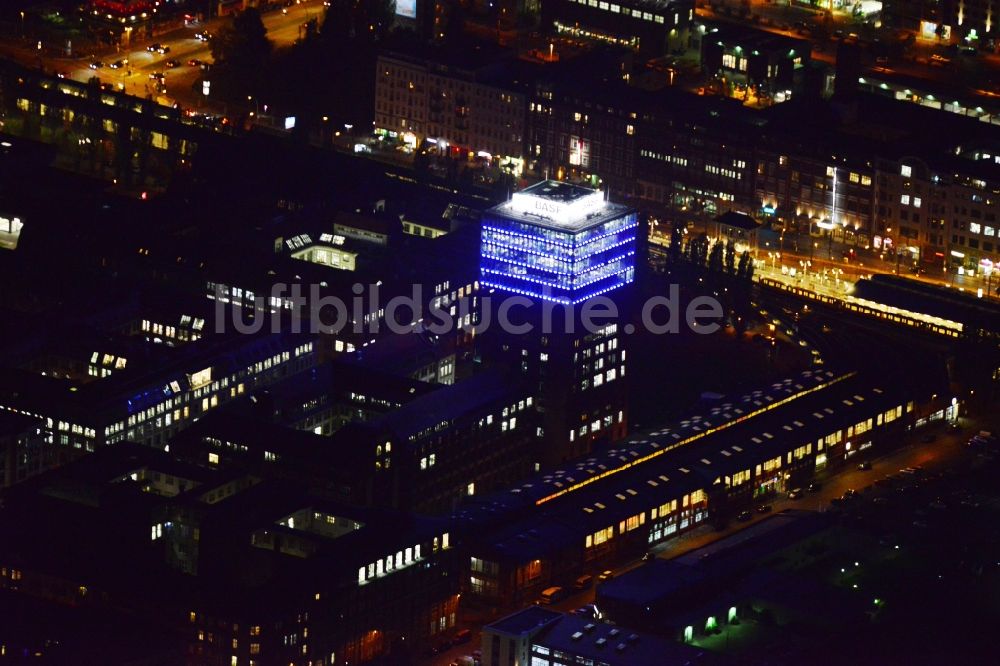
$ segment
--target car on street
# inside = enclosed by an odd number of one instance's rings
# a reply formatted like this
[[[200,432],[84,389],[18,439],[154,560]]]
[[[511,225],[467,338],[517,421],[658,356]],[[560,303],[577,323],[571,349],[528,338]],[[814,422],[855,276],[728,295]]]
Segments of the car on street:
[[[857,491],[853,489],[848,489],[842,494],[842,499],[846,501],[857,499],[859,498]]]
[[[610,570],[606,570],[601,572],[598,576],[598,583],[604,582],[613,578],[614,578],[614,573]]]
[[[178,67],[180,64],[177,60],[171,59],[172,60],[167,60],[164,64],[165,67],[170,69]]]
[[[104,64],[103,62],[94,60],[96,61],[93,61],[88,65],[90,69],[95,70],[97,70],[103,68]]]
[[[550,605],[563,599],[566,595],[566,590],[559,586],[553,586],[542,591],[539,601],[540,604],[545,605]]]
[[[187,61],[187,65],[193,67],[199,67],[203,65],[203,61],[202,61],[198,59],[190,59]]]
[[[744,510],[739,513],[736,518],[740,522],[747,522],[753,519],[753,514],[748,510]]]
[[[808,488],[808,492],[813,493],[819,492],[822,488],[822,484],[818,482],[814,482],[809,484]]]
[[[580,590],[588,588],[592,585],[593,581],[593,576],[588,574],[579,576],[575,581],[573,586],[577,589]]]
[[[162,45],[158,43],[155,43],[151,44],[146,47],[146,51],[152,53],[158,52],[158,51],[162,46]]]
[[[455,635],[453,641],[455,645],[463,644],[469,642],[472,637],[472,631],[466,628],[458,631]]]
[[[195,34],[195,39],[199,41],[208,41],[213,37],[209,31],[202,31]]]
[[[756,511],[761,514],[766,514],[772,512],[773,508],[771,504],[764,504],[766,505],[761,505],[757,507]]]
[[[109,64],[110,69],[120,69],[126,66],[126,62],[122,60],[118,60],[114,62]]]
[[[789,492],[788,497],[792,500],[796,500],[801,499],[804,495],[804,491],[800,488],[795,488]]]
[[[159,80],[164,78],[164,72],[154,71],[154,72],[149,73],[148,78],[152,80]]]
[[[866,461],[862,461],[857,464],[857,470],[862,471],[867,471],[871,470],[872,466],[870,462]]]

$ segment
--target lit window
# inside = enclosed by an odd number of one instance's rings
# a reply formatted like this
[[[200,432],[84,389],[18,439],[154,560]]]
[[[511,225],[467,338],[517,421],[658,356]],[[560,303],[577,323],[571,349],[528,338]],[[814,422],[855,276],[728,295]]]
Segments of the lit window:
[[[901,172],[900,172],[903,177],[911,177],[912,173],[911,167],[907,165],[902,165],[901,168]]]
[[[904,205],[909,205],[910,203],[910,195],[906,194],[900,196],[900,203]]]
[[[918,208],[922,207],[921,206],[922,201],[920,197],[914,197],[913,200],[913,205]]]

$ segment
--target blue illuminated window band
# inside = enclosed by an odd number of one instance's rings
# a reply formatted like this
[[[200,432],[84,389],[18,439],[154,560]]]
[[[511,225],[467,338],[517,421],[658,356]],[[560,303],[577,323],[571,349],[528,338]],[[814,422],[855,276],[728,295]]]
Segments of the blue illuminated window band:
[[[562,272],[555,268],[551,268],[540,264],[526,263],[493,255],[482,254],[481,259],[487,259],[507,264],[517,265],[558,275],[572,275],[572,272]]]
[[[571,258],[566,258],[555,256],[549,253],[537,251],[527,248],[488,241],[483,241],[482,245],[488,247],[484,248],[492,251],[499,247],[508,250],[530,254],[546,258],[563,263],[568,263],[581,261],[597,255],[631,243],[636,240],[636,236],[631,236],[617,243],[603,247],[585,255],[576,256],[574,253]],[[494,259],[497,255],[492,255]],[[482,255],[484,257],[491,255]]]
[[[482,273],[487,274],[499,275],[514,281],[529,282],[537,284],[554,290],[573,291],[586,287],[601,281],[614,278],[618,278],[627,283],[633,281],[629,276],[629,271],[635,268],[631,266],[627,266],[598,277],[585,283],[574,283],[568,286],[543,280],[535,277],[515,275],[507,272],[486,268],[481,269]]]
[[[483,226],[483,232],[489,231],[499,235],[510,236],[514,236],[534,241],[539,241],[570,249],[574,247],[574,243],[564,243],[550,239],[542,235],[529,235],[495,227]],[[569,235],[564,232],[552,232],[562,235]]]
[[[574,258],[578,260],[585,259],[628,244],[634,244],[637,238],[636,235],[633,234],[615,242],[615,239],[603,240],[599,247],[589,247],[589,251],[585,253],[582,252],[573,254]]]
[[[529,281],[540,285],[557,289],[569,289],[572,287],[560,285],[561,284],[527,276],[520,276],[505,271],[481,267],[481,272],[485,274],[487,273],[491,274],[500,275],[511,279]]]
[[[603,247],[585,255],[578,256],[574,255],[574,260],[577,261],[585,259],[619,247],[625,245],[630,244],[636,240],[636,236],[633,235],[626,239],[617,243]]]
[[[573,300],[563,297],[556,297],[549,295],[521,289],[497,283],[493,283],[486,281],[482,281],[481,284],[486,287],[507,291],[564,305],[577,305],[597,296],[616,290],[630,283],[631,281],[610,286],[606,288],[595,291]]]
[[[592,238],[589,238],[581,242],[575,243],[575,247],[580,248],[609,236],[615,235],[622,232],[635,229],[640,225],[636,222],[629,225],[621,227],[617,229]]]
[[[573,284],[573,290],[577,290],[608,279],[619,278],[626,283],[633,281],[628,275],[630,267],[610,273],[609,273],[584,283]]]
[[[507,244],[506,243],[483,239],[482,245],[496,246],[509,249],[514,249],[518,251],[536,255],[543,257],[549,257],[559,261],[569,262],[573,259],[552,256],[551,252],[539,251],[517,245]]]
[[[543,242],[574,250],[579,247],[583,247],[591,243],[606,237],[639,227],[638,222],[631,224],[593,238],[588,239],[582,243],[562,243],[545,237],[541,235],[530,235],[496,227],[490,226],[482,226],[483,231],[491,231],[497,234],[503,235],[514,236]],[[559,232],[557,231],[553,233],[559,233],[563,235],[570,235],[569,232]]]
[[[635,255],[635,251],[629,251],[622,254],[607,258],[607,260],[585,270],[577,272],[561,272],[543,265],[520,262],[515,260],[497,257],[493,255],[482,255],[482,258],[497,262],[506,265],[515,265],[538,271],[560,276],[569,276],[580,277],[592,272],[609,266],[616,262],[621,262]],[[482,267],[483,272],[510,276],[519,279],[529,279],[522,276],[516,276],[506,271]],[[557,287],[557,284],[534,279],[540,284]],[[617,273],[634,267],[634,265],[627,265],[615,271]],[[602,278],[598,278],[589,282],[576,285],[574,286],[586,286]]]
[[[589,270],[576,274],[576,277],[581,277],[596,270],[600,270],[601,268],[605,268],[611,265],[610,263],[601,264]],[[612,274],[617,274],[623,271],[627,271],[629,269],[634,269],[634,264],[629,264],[618,269]],[[586,286],[601,279],[601,277],[588,282],[582,283],[576,283],[575,286],[580,287]],[[634,252],[633,252],[625,256],[634,256]],[[619,257],[619,259],[624,259],[624,255],[623,257]]]

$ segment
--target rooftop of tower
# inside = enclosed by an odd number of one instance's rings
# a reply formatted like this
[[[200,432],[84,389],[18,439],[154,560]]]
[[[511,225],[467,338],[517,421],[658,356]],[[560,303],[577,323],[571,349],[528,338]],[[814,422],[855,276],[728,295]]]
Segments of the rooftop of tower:
[[[562,231],[576,232],[600,224],[629,212],[629,207],[607,201],[604,192],[560,181],[545,180],[513,194],[510,200],[493,208],[494,214]]]

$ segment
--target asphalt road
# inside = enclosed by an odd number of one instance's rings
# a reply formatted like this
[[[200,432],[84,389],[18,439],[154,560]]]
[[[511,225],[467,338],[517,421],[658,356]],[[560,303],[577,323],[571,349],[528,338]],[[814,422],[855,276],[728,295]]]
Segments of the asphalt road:
[[[131,94],[142,97],[152,94],[163,104],[177,103],[186,108],[198,108],[209,112],[224,113],[226,108],[191,87],[203,73],[200,68],[186,65],[189,60],[195,59],[208,63],[213,61],[209,42],[195,40],[195,34],[206,30],[215,34],[232,19],[224,17],[201,23],[192,23],[186,27],[146,40],[136,40],[127,48],[72,58],[66,58],[46,52],[41,55],[33,46],[11,40],[0,41],[0,54],[10,57],[25,65],[62,73],[68,78],[84,82],[96,75],[103,83],[110,84]],[[301,35],[303,24],[312,18],[321,17],[325,10],[322,0],[304,0],[288,9],[286,13],[274,11],[262,15],[268,37],[276,48],[292,45]],[[156,93],[150,73],[164,72],[166,94]],[[154,42],[170,47],[170,54],[149,53],[145,48]],[[262,110],[266,100],[247,102],[247,109]],[[128,61],[128,67],[114,70],[108,66],[118,60]],[[95,71],[88,66],[97,59],[105,65]],[[168,60],[176,60],[181,66],[171,69],[165,67]]]

